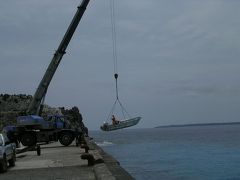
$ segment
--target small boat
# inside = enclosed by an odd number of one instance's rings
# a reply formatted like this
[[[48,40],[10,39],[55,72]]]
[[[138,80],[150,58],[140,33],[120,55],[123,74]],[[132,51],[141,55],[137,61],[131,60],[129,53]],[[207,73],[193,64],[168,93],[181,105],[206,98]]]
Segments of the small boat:
[[[140,121],[141,117],[134,117],[136,118],[125,119],[127,120],[118,121],[118,123],[113,125],[113,124],[104,123],[103,126],[99,127],[102,129],[100,130],[107,131],[111,131],[119,129],[121,129],[136,125],[139,121]]]

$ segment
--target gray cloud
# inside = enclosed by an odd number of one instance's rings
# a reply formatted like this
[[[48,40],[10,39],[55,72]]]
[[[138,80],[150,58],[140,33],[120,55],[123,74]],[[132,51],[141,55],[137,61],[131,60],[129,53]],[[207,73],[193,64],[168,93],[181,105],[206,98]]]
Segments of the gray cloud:
[[[240,38],[238,34],[240,30],[239,8],[240,2],[231,0],[205,0],[201,1],[175,0],[171,1],[167,0],[131,0],[115,1],[116,11],[117,43],[120,97],[128,108],[132,115],[141,115],[145,117],[138,127],[151,127],[161,124],[180,124],[206,122],[237,121],[240,115],[238,108],[240,104],[239,91],[240,63],[238,59],[240,55]],[[46,102],[54,106],[79,106],[90,129],[98,129],[100,125],[105,119],[110,109],[115,97],[113,73],[112,48],[109,1],[101,1],[91,0],[86,12],[53,79],[48,91]],[[80,1],[74,0],[47,1],[27,0],[19,1],[14,0],[2,2],[0,8],[0,92],[5,93],[28,93],[33,94],[52,56],[67,28],[73,16]]]

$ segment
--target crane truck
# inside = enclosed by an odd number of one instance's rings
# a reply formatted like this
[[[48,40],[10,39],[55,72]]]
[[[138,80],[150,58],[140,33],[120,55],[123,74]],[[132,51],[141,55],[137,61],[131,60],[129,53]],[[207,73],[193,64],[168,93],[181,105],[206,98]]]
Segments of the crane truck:
[[[79,129],[73,129],[66,126],[66,122],[63,117],[59,116],[52,116],[49,121],[44,120],[41,116],[41,111],[42,113],[44,99],[47,92],[48,87],[61,61],[63,56],[66,52],[67,47],[85,11],[90,0],[82,0],[64,36],[49,65],[37,89],[27,110],[27,115],[18,117],[16,126],[10,126],[5,128],[7,133],[13,141],[19,141],[25,146],[33,146],[40,142],[58,141],[59,140],[61,144],[67,146],[71,144],[73,140],[83,134],[83,130]]]

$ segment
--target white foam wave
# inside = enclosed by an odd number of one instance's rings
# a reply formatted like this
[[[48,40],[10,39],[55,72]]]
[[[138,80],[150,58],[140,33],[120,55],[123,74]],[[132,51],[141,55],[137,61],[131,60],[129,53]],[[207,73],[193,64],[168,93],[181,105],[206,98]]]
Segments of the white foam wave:
[[[104,142],[96,142],[97,145],[101,147],[105,146],[109,146],[114,145],[112,142],[106,141],[102,141]]]

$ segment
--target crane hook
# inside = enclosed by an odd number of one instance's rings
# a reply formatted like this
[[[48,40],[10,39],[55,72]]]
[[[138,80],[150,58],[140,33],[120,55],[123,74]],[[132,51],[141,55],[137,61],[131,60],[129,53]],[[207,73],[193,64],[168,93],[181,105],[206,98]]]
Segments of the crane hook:
[[[116,72],[114,75],[115,79],[119,78],[118,77],[118,74]]]

